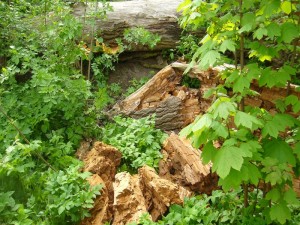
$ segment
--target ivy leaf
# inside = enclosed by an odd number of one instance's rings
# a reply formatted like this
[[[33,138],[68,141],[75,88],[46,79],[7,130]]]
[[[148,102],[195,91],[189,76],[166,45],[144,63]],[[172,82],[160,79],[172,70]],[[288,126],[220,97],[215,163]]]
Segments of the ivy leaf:
[[[224,53],[225,53],[226,50],[229,50],[233,52],[235,51],[235,45],[236,45],[234,41],[230,40],[227,40],[223,41],[221,45],[219,50]]]
[[[220,53],[215,50],[211,50],[209,51],[205,54],[204,55],[202,58],[200,63],[199,66],[203,68],[207,68],[214,65],[218,59],[220,59],[221,56]]]
[[[277,204],[272,206],[270,210],[270,216],[272,220],[276,220],[282,224],[284,224],[286,221],[291,219],[291,213],[289,209],[286,205],[285,203],[280,203],[282,204]]]
[[[219,176],[223,179],[227,177],[231,169],[232,168],[236,170],[240,171],[241,168],[244,161],[243,157],[246,155],[243,149],[239,148],[235,146],[225,146],[220,149],[217,153],[215,157],[214,163],[212,168],[214,172],[216,171]]]
[[[238,128],[241,125],[252,130],[254,129],[254,124],[259,126],[263,126],[261,122],[255,117],[251,115],[241,111],[238,111],[235,116],[234,121],[234,122]]]
[[[281,38],[283,42],[288,43],[289,43],[294,39],[299,36],[299,28],[296,24],[289,22],[287,22],[283,24],[281,28]]]
[[[293,166],[297,165],[296,164],[296,159],[293,153],[293,151],[291,147],[284,141],[279,139],[271,139],[273,140],[269,140],[264,143],[263,142],[264,156],[266,157],[270,157],[274,159],[277,159],[279,163],[287,163]]]

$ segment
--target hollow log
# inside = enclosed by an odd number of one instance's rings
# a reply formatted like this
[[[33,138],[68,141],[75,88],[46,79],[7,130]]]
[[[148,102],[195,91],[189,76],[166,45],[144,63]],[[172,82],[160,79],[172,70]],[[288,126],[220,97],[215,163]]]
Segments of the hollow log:
[[[159,50],[171,48],[174,48],[179,40],[181,31],[178,24],[178,17],[177,8],[181,1],[182,0],[167,0],[163,1],[157,0],[131,0],[133,1],[112,2],[108,3],[112,6],[113,11],[107,12],[107,19],[101,19],[95,18],[95,34],[99,37],[103,37],[105,44],[115,44],[115,38],[122,38],[124,30],[128,28],[138,27],[142,27],[155,34],[160,35],[161,39],[160,43],[153,50]],[[74,5],[73,12],[75,16],[83,19],[84,15],[90,15],[94,13],[95,8],[92,2],[87,5],[81,4]],[[92,27],[86,21],[85,32],[85,38],[87,41],[91,38],[87,34],[91,34]],[[148,50],[148,47],[142,46],[135,46],[135,48],[131,49],[133,51]],[[97,8],[101,9],[101,2]]]

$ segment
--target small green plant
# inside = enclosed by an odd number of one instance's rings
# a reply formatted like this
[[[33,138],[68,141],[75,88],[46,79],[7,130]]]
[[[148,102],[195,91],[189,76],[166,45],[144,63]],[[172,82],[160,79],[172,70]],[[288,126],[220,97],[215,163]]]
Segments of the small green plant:
[[[155,129],[155,125],[154,116],[140,119],[124,118],[118,116],[114,118],[114,123],[110,123],[105,126],[102,130],[103,136],[103,141],[108,144],[112,145],[119,149],[122,153],[122,158],[123,164],[121,169],[135,172],[138,168],[146,164],[147,165],[156,168],[158,167],[158,163],[162,156],[160,152],[161,147],[162,143],[166,136],[161,130]]]
[[[135,78],[134,78],[130,81],[129,81],[131,85],[127,88],[125,93],[123,95],[126,97],[130,95],[136,91],[146,83],[147,83],[147,82],[150,78],[146,76],[145,77],[141,77],[139,80]]]
[[[145,29],[141,27],[137,27],[137,28],[126,29],[124,32],[124,38],[128,43],[129,44],[128,47],[130,49],[132,44],[138,45],[139,44],[146,45],[150,47],[150,48],[154,48],[161,39],[159,35],[155,34],[153,34]]]

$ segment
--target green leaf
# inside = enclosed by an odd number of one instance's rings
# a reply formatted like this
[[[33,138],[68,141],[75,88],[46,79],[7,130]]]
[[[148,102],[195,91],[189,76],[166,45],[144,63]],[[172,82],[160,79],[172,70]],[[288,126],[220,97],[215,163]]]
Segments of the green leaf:
[[[231,169],[229,174],[224,179],[220,178],[218,184],[219,185],[223,187],[221,188],[225,191],[228,191],[232,189],[238,189],[243,181],[244,175],[243,177],[243,173],[234,169]]]
[[[294,125],[295,121],[295,120],[292,116],[285,114],[277,114],[270,119],[272,120],[267,121],[264,126],[262,130],[262,136],[265,137],[268,135],[273,136],[271,137],[277,138],[280,132],[284,131],[287,127],[291,127]]]
[[[221,56],[220,53],[214,50],[211,50],[209,51],[205,54],[204,55],[201,59],[199,66],[202,68],[207,68],[213,66],[214,66],[218,59],[220,59]]]
[[[234,41],[230,40],[224,40],[221,45],[219,50],[224,53],[225,53],[226,50],[231,50],[229,51],[235,52],[235,45],[236,45]]]
[[[201,156],[203,163],[207,164],[211,161],[214,161],[215,156],[217,152],[216,150],[218,150],[213,146],[213,142],[211,141],[210,141],[206,144],[205,145],[201,154]]]
[[[236,81],[235,81],[233,85],[233,89],[234,93],[238,93],[236,92],[243,93],[245,89],[246,90],[248,90],[249,89],[251,80],[247,77],[245,77],[241,75],[240,75]]]
[[[179,136],[182,137],[188,137],[192,132],[192,128],[194,124],[194,122],[190,124],[184,128],[179,132]],[[197,121],[197,118],[196,119]]]
[[[253,125],[263,126],[261,122],[255,117],[244,112],[240,111],[238,111],[235,116],[234,121],[237,127],[239,127],[241,125],[245,127],[251,129],[249,130],[253,130],[256,127]]]
[[[292,3],[289,1],[285,1],[281,3],[281,8],[284,13],[289,14],[291,13],[292,9]]]
[[[240,33],[247,32],[251,31],[252,29],[255,25],[255,23],[256,19],[255,14],[251,13],[245,13],[243,16],[241,24],[242,27],[241,28],[238,32]]]
[[[263,143],[264,155],[266,157],[270,157],[274,159],[277,159],[279,163],[287,163],[293,166],[297,165],[296,164],[296,160],[292,149],[285,141],[278,139],[270,139],[272,140],[267,140],[265,141],[267,142]]]
[[[223,179],[228,175],[231,169],[232,168],[236,170],[240,171],[241,168],[244,161],[243,157],[247,154],[241,149],[237,147],[233,146],[225,146],[218,150],[213,163],[213,171],[216,171],[219,176]]]
[[[59,215],[63,213],[65,211],[65,207],[63,205],[58,208],[58,213]]]
[[[257,185],[258,185],[259,182],[262,176],[260,170],[254,165],[250,163],[248,163],[245,165],[246,171],[245,173],[248,174],[249,179],[252,184]],[[244,166],[243,167],[244,169]]]
[[[297,199],[297,195],[293,189],[291,188],[285,192],[284,195],[284,200],[289,204],[299,204],[299,200]]]
[[[280,204],[273,205],[270,210],[270,216],[272,220],[276,220],[282,224],[286,223],[286,221],[291,219],[291,213],[289,209],[286,205],[285,203],[278,203]]]
[[[220,137],[227,138],[229,134],[228,129],[226,126],[216,121],[214,121],[212,125],[213,130],[214,130],[216,135]]]
[[[278,202],[281,196],[281,193],[279,189],[277,188],[273,188],[267,193],[266,198],[268,200],[272,200],[274,202]]]
[[[283,24],[281,28],[281,38],[283,42],[288,43],[289,43],[296,38],[299,37],[299,26],[296,25],[296,24],[289,22],[287,22]]]
[[[217,99],[209,109],[210,110],[208,111],[213,113],[213,118],[215,119],[218,117],[225,119],[227,119],[229,115],[234,113],[236,110],[236,103],[230,102],[230,99],[227,97],[221,97]]]
[[[266,28],[265,27],[261,27],[255,31],[253,35],[253,37],[258,39],[259,40],[260,40],[264,37],[262,36],[267,36],[268,32]]]
[[[277,23],[273,22],[271,23],[266,27],[267,31],[267,33],[268,37],[273,38],[276,36],[277,37],[281,35],[281,29],[279,25]]]
[[[204,115],[195,123],[194,124],[192,127],[192,131],[195,132],[203,129],[206,128],[210,127],[210,126],[212,122],[212,116],[210,114],[206,114]]]

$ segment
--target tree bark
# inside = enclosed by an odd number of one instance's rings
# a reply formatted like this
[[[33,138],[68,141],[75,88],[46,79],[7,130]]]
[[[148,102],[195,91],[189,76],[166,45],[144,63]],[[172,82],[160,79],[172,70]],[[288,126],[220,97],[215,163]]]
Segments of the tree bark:
[[[110,45],[115,44],[115,38],[122,38],[124,30],[128,28],[139,27],[143,27],[151,32],[161,36],[161,40],[153,50],[159,50],[173,48],[176,46],[176,42],[179,41],[181,31],[178,24],[178,17],[177,8],[181,1],[182,0],[168,0],[164,1],[158,0],[132,0],[134,1],[114,2],[109,3],[113,7],[113,12],[107,12],[107,18],[106,20],[95,18],[95,25],[96,35],[103,38],[106,45]],[[83,4],[74,5],[73,12],[76,17],[83,17],[85,10],[87,15],[91,14],[94,11],[92,2],[86,6]],[[93,27],[87,22],[84,29],[85,35],[85,41],[89,41],[91,37],[87,37]],[[132,51],[148,50],[148,47],[142,46],[135,46]]]

